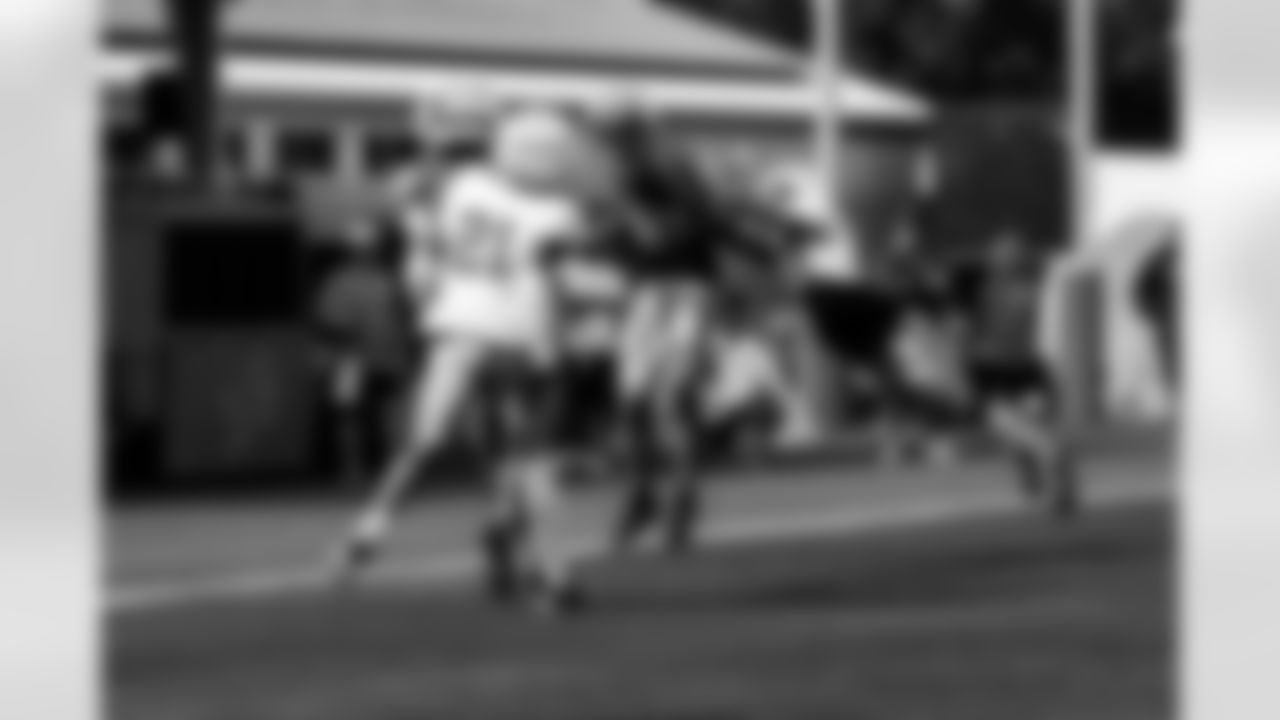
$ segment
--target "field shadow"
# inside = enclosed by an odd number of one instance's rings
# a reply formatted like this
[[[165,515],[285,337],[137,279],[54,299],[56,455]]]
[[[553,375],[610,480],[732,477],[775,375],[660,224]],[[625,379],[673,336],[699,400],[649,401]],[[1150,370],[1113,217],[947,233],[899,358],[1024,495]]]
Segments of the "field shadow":
[[[1119,512],[1075,527],[1056,527],[1030,520],[1002,522],[993,528],[976,525],[968,535],[963,527],[919,536],[868,537],[864,547],[853,544],[790,543],[786,547],[750,548],[715,552],[683,562],[651,561],[624,580],[604,583],[609,612],[673,614],[740,612],[941,609],[991,601],[994,596],[1005,602],[1031,601],[1079,587],[1082,579],[1104,574],[1124,581],[1150,566],[1152,558],[1172,563],[1173,544],[1167,515],[1158,509]]]

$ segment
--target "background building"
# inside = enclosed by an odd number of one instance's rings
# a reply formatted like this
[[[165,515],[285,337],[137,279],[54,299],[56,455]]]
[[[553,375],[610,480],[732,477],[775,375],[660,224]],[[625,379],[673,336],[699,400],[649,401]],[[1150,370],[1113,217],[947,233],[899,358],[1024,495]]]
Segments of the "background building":
[[[804,58],[663,5],[637,0],[239,0],[226,8],[221,78],[224,97],[220,120],[224,160],[232,173],[252,178],[309,176],[359,178],[378,172],[404,154],[409,103],[425,94],[471,84],[506,97],[563,101],[586,100],[625,91],[665,113],[711,162],[798,162],[809,155],[812,98]],[[848,129],[847,162],[851,204],[872,216],[904,187],[918,131],[929,118],[928,106],[914,95],[853,73],[846,80],[843,100]],[[167,34],[160,0],[109,0],[102,73],[111,126],[125,128],[139,112],[140,89],[169,63]]]

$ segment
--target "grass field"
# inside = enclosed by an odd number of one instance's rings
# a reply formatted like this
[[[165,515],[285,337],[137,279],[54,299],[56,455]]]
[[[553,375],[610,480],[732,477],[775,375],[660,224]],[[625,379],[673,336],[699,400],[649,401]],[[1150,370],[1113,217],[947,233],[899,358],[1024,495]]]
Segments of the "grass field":
[[[600,565],[591,575],[600,595],[595,613],[567,624],[546,624],[477,604],[469,587],[384,586],[353,596],[310,594],[208,604],[117,616],[109,621],[108,685],[112,720],[779,720],[1163,720],[1173,717],[1172,527],[1167,504],[1147,502],[1097,510],[1073,528],[1053,527],[1032,517],[981,518],[910,528],[714,548],[683,563],[654,559]]]

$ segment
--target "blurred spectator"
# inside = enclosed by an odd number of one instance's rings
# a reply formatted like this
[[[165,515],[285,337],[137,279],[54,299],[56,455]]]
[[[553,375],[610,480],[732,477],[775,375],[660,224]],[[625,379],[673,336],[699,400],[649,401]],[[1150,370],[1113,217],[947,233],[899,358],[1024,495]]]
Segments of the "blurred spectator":
[[[398,273],[396,241],[372,222],[359,222],[348,229],[343,255],[322,281],[316,296],[315,319],[319,339],[325,388],[326,427],[337,436],[337,442],[324,445],[338,449],[340,470],[348,480],[360,478],[372,463],[379,462],[396,430],[403,386],[414,355],[409,312]]]
[[[971,400],[966,369],[963,316],[950,293],[944,277],[938,272],[920,272],[897,288],[901,310],[891,342],[892,372],[892,424],[886,428],[890,434],[884,438],[891,443],[921,444],[931,461],[946,462],[956,456],[955,436],[965,415],[964,409]]]
[[[1041,287],[1043,269],[1041,260],[1024,237],[1012,232],[998,237],[978,263],[962,269],[956,289],[970,319],[966,343],[975,383],[1004,397],[1017,397],[1022,401],[1045,404],[1053,399],[1052,379],[1040,357],[1038,325]]]
[[[1162,245],[1141,271],[1135,287],[1135,303],[1153,330],[1166,379],[1170,387],[1177,389],[1180,378],[1180,325],[1181,321],[1179,283],[1180,252],[1176,241]]]
[[[940,259],[935,251],[930,251],[934,244],[927,242],[925,218],[922,207],[914,207],[903,215],[892,228],[877,264],[876,280],[888,286],[896,288],[914,287],[925,281],[925,277],[941,267]]]

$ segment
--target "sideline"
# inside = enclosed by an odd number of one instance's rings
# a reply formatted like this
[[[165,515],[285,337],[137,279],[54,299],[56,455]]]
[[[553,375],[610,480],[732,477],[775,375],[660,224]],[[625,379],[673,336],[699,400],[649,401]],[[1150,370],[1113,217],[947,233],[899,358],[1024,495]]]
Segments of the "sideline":
[[[926,500],[886,507],[856,506],[835,511],[791,515],[787,517],[711,520],[703,535],[708,546],[734,546],[781,539],[799,539],[829,534],[923,527],[976,519],[1013,517],[1028,510],[1012,493],[1007,504],[978,496],[941,503]],[[246,573],[193,582],[155,583],[108,592],[108,615],[115,617],[221,602],[260,600],[314,592],[334,591],[330,574],[321,565],[287,570]],[[478,571],[477,559],[468,552],[421,561],[391,562],[371,572],[355,592],[400,585],[440,586],[465,580]],[[1146,486],[1099,488],[1088,501],[1091,506],[1110,508],[1168,499],[1167,488]],[[609,556],[597,537],[581,538],[571,550],[579,559],[588,560]]]

